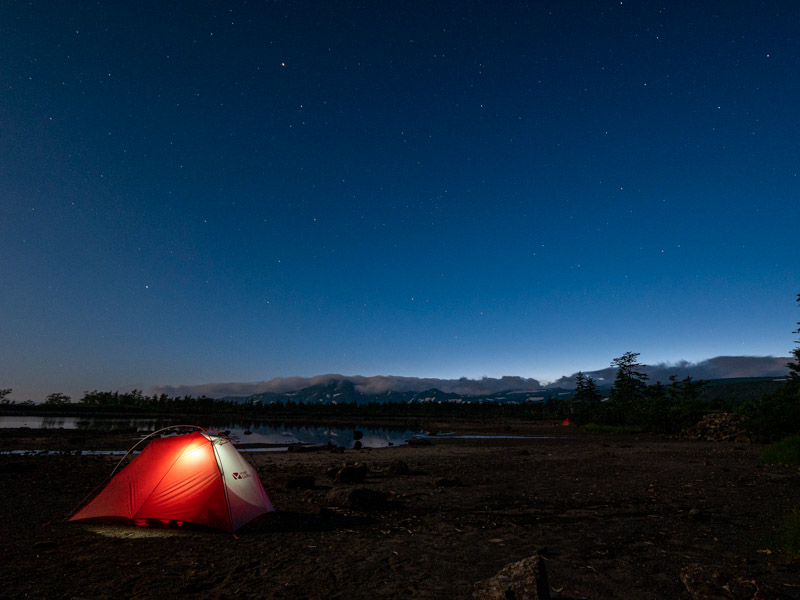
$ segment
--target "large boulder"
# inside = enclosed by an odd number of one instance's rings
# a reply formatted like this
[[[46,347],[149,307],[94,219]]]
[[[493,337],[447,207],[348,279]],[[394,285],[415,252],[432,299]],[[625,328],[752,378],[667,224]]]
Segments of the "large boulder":
[[[517,562],[508,564],[493,577],[479,582],[474,585],[473,594],[473,600],[550,600],[550,594],[545,565],[540,555],[536,554]]]

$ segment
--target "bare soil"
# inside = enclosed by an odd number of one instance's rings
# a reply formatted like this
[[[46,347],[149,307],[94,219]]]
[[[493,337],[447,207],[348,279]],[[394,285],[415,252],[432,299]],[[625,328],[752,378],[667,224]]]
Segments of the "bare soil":
[[[585,434],[572,427],[519,423],[471,424],[430,423],[429,428],[467,433],[533,436],[521,439],[433,439],[430,446],[295,453],[249,453],[278,512],[243,528],[235,535],[191,528],[163,529],[65,523],[63,518],[107,476],[120,457],[67,454],[78,450],[128,449],[132,434],[91,434],[67,431],[3,430],[0,450],[45,449],[65,451],[56,455],[0,455],[0,598],[253,598],[282,599],[471,598],[474,583],[497,573],[505,565],[539,552],[545,558],[552,598],[629,599],[691,598],[679,576],[687,564],[720,565],[792,598],[800,596],[799,566],[788,561],[776,539],[784,518],[800,505],[800,473],[797,468],[761,466],[758,446],[673,439],[656,436],[605,436]],[[363,488],[386,493],[387,502],[355,511],[333,501],[330,491],[339,488]],[[335,483],[325,471],[347,461],[365,462],[370,472],[362,484]],[[291,477],[313,476],[313,489],[294,489]],[[411,472],[397,475],[390,467],[395,460],[403,460]]]

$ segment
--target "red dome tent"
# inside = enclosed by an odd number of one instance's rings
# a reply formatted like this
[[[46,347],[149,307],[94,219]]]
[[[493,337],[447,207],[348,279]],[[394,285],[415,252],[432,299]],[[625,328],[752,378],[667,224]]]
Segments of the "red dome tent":
[[[274,509],[253,467],[236,450],[230,440],[198,430],[187,434],[153,439],[135,459],[111,479],[97,495],[70,517],[69,521],[122,521],[140,524],[149,519],[186,522],[233,532],[257,517]]]

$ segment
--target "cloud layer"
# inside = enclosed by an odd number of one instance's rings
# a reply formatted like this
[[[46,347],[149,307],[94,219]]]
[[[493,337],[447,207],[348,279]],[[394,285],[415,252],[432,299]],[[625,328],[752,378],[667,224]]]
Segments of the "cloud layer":
[[[395,376],[345,376],[338,374],[328,374],[307,378],[301,377],[279,378],[258,382],[231,382],[194,385],[157,386],[151,389],[152,393],[175,396],[190,395],[195,396],[204,395],[214,398],[229,396],[247,396],[267,392],[283,393],[295,391],[308,387],[343,380],[351,381],[358,391],[365,394],[380,394],[388,392],[424,391],[434,388],[444,391],[465,395],[489,394],[504,391],[529,391],[541,389],[540,381],[534,379],[512,376],[497,378],[470,379],[466,378],[454,379],[422,378]]]
[[[661,382],[666,384],[673,375],[680,379],[690,376],[694,379],[710,380],[715,379],[750,377],[782,377],[787,375],[790,357],[721,356],[694,363],[683,361],[672,363],[661,363],[646,366],[641,370],[649,376],[649,383]],[[616,373],[616,369],[609,367],[605,369],[583,373],[590,376],[600,385],[613,383]],[[547,387],[575,388],[575,374],[561,378],[551,383]]]
[[[434,388],[447,392],[470,396],[512,391],[534,391],[544,387],[537,379],[512,376],[475,379],[462,378],[458,379],[422,378],[395,376],[346,376],[338,374],[327,374],[313,377],[275,378],[267,381],[253,382],[227,382],[190,385],[156,386],[151,389],[151,393],[179,396],[186,395],[198,396],[203,395],[214,398],[230,396],[248,396],[265,392],[286,393],[317,385],[344,380],[352,382],[358,391],[365,394],[380,394],[388,392],[424,391]],[[783,377],[789,372],[786,365],[790,358],[783,357],[720,356],[696,363],[684,361],[672,364],[661,363],[643,368],[651,383],[658,381],[668,383],[670,375],[674,375],[680,379],[690,376],[696,379],[714,379],[744,377]],[[610,367],[605,369],[583,373],[593,378],[601,385],[613,382],[616,370]],[[575,374],[558,379],[545,387],[573,388],[575,384]]]

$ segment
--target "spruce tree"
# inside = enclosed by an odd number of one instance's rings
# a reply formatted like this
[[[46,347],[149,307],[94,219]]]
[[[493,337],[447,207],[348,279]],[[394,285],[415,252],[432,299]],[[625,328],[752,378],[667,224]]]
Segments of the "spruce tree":
[[[800,379],[800,346],[793,349],[791,353],[795,360],[786,364],[790,370],[790,377],[796,380]],[[792,332],[796,334],[800,334],[800,322],[797,322],[798,329]],[[798,294],[797,299],[798,303],[800,303],[800,294]],[[796,340],[796,344],[800,344],[800,340]]]
[[[574,400],[580,402],[590,402],[600,400],[600,394],[598,393],[596,384],[592,377],[585,376],[580,370],[576,375],[576,392],[574,396]]]
[[[623,356],[613,359],[610,365],[618,369],[613,387],[610,396],[610,400],[617,400],[625,402],[632,402],[640,399],[645,396],[647,389],[646,381],[649,377],[639,369],[646,367],[646,365],[636,362],[640,353],[626,352]]]

